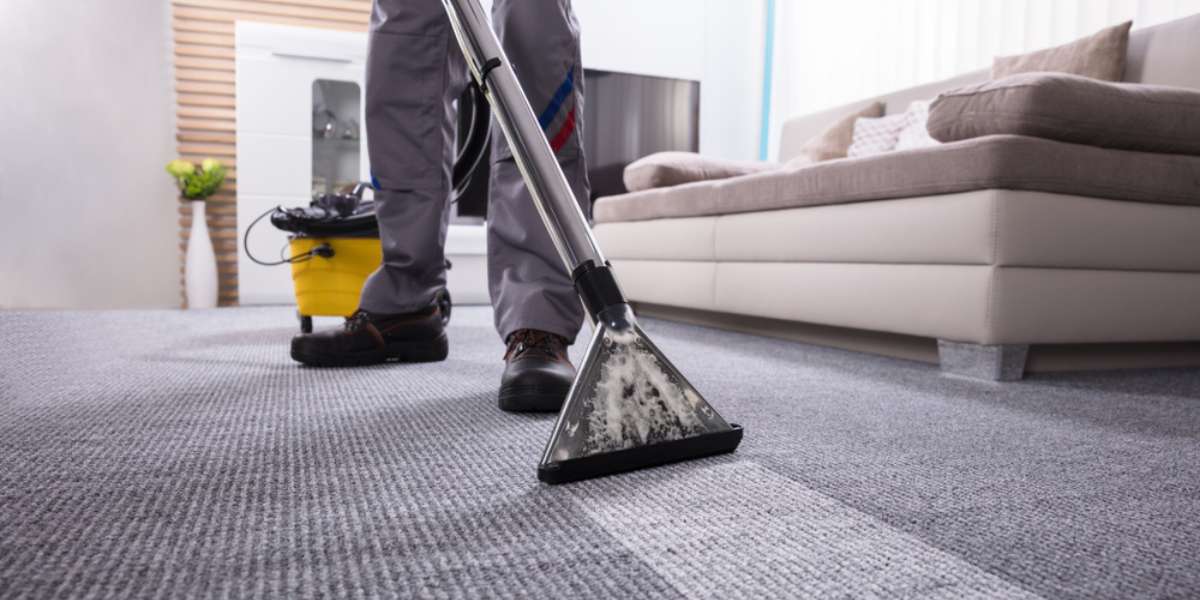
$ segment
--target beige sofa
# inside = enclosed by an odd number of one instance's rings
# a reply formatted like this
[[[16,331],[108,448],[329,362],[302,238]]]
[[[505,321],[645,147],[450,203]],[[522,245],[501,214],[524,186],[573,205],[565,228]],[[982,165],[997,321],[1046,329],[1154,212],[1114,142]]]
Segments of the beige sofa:
[[[1131,183],[1124,174],[1138,153],[1089,155],[1090,147],[1012,136],[955,144],[958,153],[975,152],[970,168],[945,159],[946,146],[864,159],[840,160],[795,172],[768,173],[599,199],[595,205],[596,235],[620,275],[625,292],[645,313],[925,360],[939,360],[945,372],[995,380],[1020,378],[1027,367],[1038,369],[1191,363],[1200,353],[1200,217],[1200,158],[1153,164]],[[1132,32],[1124,80],[1200,89],[1200,19],[1200,15]],[[783,128],[780,163],[796,155],[803,143],[836,119],[877,100],[870,100],[791,120]],[[903,111],[910,102],[987,78],[987,72],[978,72],[884,96],[889,112]],[[938,174],[939,159],[952,166]]]

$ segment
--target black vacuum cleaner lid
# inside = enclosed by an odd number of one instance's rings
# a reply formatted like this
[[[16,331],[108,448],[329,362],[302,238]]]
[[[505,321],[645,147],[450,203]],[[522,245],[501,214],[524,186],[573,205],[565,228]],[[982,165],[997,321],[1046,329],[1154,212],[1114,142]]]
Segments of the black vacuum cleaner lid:
[[[326,194],[314,198],[308,207],[278,208],[271,214],[270,220],[276,228],[296,235],[315,237],[378,237],[379,233],[378,225],[375,215],[375,202],[368,200],[364,201],[354,193]]]

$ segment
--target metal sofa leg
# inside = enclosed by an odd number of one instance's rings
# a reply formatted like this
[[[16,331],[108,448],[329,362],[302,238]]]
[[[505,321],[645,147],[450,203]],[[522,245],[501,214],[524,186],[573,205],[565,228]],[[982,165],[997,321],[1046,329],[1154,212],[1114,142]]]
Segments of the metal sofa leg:
[[[1023,378],[1029,346],[1016,344],[986,345],[955,342],[938,339],[938,348],[940,367],[944,374],[991,381],[1015,381]]]

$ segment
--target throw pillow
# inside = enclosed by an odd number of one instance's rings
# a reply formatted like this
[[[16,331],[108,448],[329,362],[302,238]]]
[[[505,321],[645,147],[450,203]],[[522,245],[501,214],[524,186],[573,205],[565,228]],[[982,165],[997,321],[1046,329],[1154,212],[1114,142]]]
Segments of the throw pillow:
[[[938,140],[949,142],[990,135],[1006,134],[1045,138],[1071,143],[1148,152],[1200,155],[1200,90],[1143,84],[1105,82],[1073,75],[1053,73],[1024,73],[996,81],[973,85],[940,94],[931,107],[928,130]]]
[[[623,177],[626,188],[631,192],[677,185],[693,182],[729,178],[778,168],[774,163],[725,160],[709,158],[691,152],[659,152],[640,159],[626,166]]]
[[[921,100],[912,102],[909,107],[907,113],[910,117],[909,121],[905,127],[900,133],[894,150],[898,151],[936,146],[940,143],[930,135],[927,129],[931,100]]]
[[[879,117],[883,115],[886,106],[881,102],[875,102],[863,108],[841,118],[816,136],[808,140],[802,147],[798,156],[791,160],[795,161],[803,158],[810,162],[818,162],[846,157],[853,140],[853,133],[856,120],[863,117]]]
[[[852,158],[870,156],[891,151],[895,148],[900,134],[910,122],[912,116],[906,112],[898,114],[875,118],[860,118],[855,121],[853,132],[853,141],[847,152],[847,156]]]
[[[994,58],[991,76],[994,80],[1013,74],[1036,71],[1069,73],[1107,81],[1120,81],[1123,75],[1132,20],[1104,29],[1092,35],[1066,44],[1021,55]]]

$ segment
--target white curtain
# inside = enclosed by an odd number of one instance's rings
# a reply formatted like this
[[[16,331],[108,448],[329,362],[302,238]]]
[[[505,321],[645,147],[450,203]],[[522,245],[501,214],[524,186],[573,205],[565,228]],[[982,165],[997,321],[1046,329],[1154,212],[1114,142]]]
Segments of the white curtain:
[[[989,66],[994,56],[1021,53],[1069,41],[1131,18],[1138,29],[1200,11],[1200,0],[776,0],[775,49],[769,130],[772,136],[769,155],[776,156],[780,126],[788,118],[887,92],[937,80]]]

